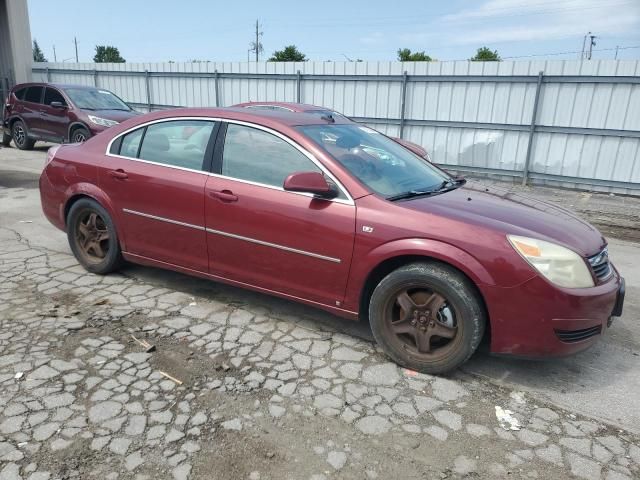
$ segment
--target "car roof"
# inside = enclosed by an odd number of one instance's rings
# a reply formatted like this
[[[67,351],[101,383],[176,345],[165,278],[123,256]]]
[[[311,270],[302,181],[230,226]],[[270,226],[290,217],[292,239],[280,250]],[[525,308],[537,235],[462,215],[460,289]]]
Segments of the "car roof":
[[[249,122],[276,128],[279,126],[290,127],[306,125],[327,125],[329,123],[321,117],[317,115],[301,113],[297,113],[280,110],[256,110],[239,107],[232,107],[210,108],[180,108],[158,111],[146,115],[147,121],[152,121],[158,119],[174,117],[210,117]],[[342,117],[334,117],[334,121],[330,124],[350,124],[354,122]]]
[[[300,113],[312,110],[317,110],[330,111],[332,110],[325,107],[309,104],[290,102],[268,101],[260,102],[256,101],[254,102],[247,102],[234,105],[232,107],[239,107],[243,108],[261,106],[275,106],[289,109],[293,112],[298,112]]]
[[[96,89],[96,87],[91,86],[87,85],[71,84],[62,83],[42,82],[27,82],[25,83],[17,84],[12,88],[15,90],[32,86],[49,86],[63,89],[67,88],[90,89]]]

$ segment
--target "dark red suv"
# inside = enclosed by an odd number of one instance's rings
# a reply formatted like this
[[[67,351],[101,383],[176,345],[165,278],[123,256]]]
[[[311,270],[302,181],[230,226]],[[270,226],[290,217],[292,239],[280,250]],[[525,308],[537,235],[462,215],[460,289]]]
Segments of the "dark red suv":
[[[69,142],[82,142],[88,138],[139,113],[133,110],[122,100],[110,91],[87,86],[39,83],[25,83],[17,85],[12,89],[4,103],[3,114],[3,129],[2,144],[7,147],[12,139],[17,147],[24,150],[33,148],[34,143],[40,140],[60,143]]]

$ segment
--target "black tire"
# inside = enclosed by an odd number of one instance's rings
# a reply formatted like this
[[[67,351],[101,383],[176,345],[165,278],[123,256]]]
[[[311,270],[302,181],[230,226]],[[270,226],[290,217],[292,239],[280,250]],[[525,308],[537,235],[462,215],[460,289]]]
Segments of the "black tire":
[[[369,318],[374,337],[387,355],[397,363],[410,369],[430,374],[445,374],[457,368],[468,360],[480,344],[485,329],[486,317],[482,302],[469,280],[454,268],[438,262],[425,262],[406,265],[390,273],[376,287],[370,299]],[[450,338],[437,336],[436,331],[455,336]],[[405,292],[413,302],[407,304]],[[424,298],[424,302],[416,302],[416,298]],[[400,304],[409,305],[405,310]]]
[[[22,150],[32,150],[35,143],[35,140],[28,138],[28,131],[25,125],[21,120],[18,120],[13,123],[12,128],[12,136],[14,143],[16,147]]]
[[[78,127],[72,131],[70,138],[70,143],[81,143],[85,141],[91,137],[89,130],[83,127]]]
[[[2,137],[2,145],[5,147],[9,147],[12,139],[11,135],[7,134],[3,132]]]
[[[115,226],[107,211],[95,201],[90,199],[81,199],[73,204],[67,216],[66,228],[69,243],[74,256],[85,269],[90,272],[103,275],[119,269],[123,265],[123,260]],[[83,233],[91,230],[90,219],[94,214],[95,233]],[[98,239],[106,234],[107,238]],[[105,255],[99,255],[100,251]]]

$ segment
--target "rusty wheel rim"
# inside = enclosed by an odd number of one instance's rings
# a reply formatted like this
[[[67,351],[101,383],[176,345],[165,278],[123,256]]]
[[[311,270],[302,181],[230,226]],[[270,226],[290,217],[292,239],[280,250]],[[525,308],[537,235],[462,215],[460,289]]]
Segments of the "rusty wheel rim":
[[[423,286],[403,287],[390,296],[385,307],[385,325],[391,340],[396,346],[418,360],[431,362],[443,359],[456,347],[461,338],[462,323],[457,321],[460,317],[454,305],[442,294]]]
[[[101,263],[108,256],[110,235],[104,219],[98,213],[93,210],[85,210],[80,215],[76,227],[76,240],[79,251],[82,256],[88,263],[95,264]]]

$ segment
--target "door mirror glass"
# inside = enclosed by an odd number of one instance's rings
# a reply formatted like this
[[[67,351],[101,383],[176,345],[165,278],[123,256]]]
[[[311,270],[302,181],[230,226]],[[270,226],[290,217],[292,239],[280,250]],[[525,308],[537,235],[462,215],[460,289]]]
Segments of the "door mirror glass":
[[[291,174],[285,179],[283,187],[286,191],[310,193],[322,198],[333,198],[337,196],[338,192],[335,187],[331,186],[326,180],[323,174],[318,172],[296,172]]]

